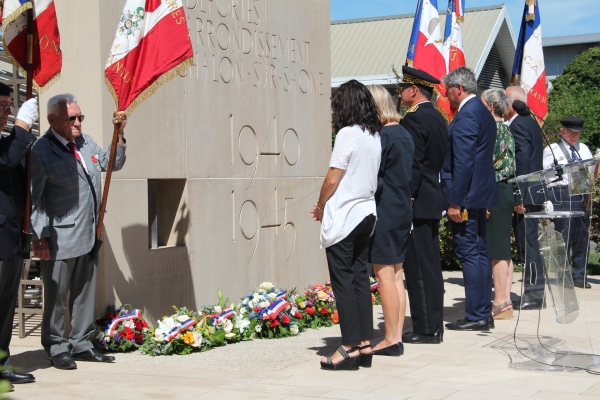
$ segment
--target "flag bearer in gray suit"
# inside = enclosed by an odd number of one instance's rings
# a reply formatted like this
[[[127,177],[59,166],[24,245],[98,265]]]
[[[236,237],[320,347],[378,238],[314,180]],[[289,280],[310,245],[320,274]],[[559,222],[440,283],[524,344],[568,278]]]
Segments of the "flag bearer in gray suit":
[[[94,310],[97,267],[97,257],[93,258],[90,254],[95,241],[95,232],[101,197],[101,172],[107,169],[110,149],[103,149],[95,143],[91,137],[81,132],[84,117],[75,97],[69,93],[50,98],[48,103],[47,118],[51,128],[34,144],[32,152],[32,228],[36,239],[33,243],[34,254],[41,259],[41,271],[44,284],[44,311],[42,325],[42,344],[50,357],[52,365],[59,369],[76,369],[76,361],[112,362],[115,358],[104,355],[95,350],[89,338],[94,328]],[[123,137],[126,119],[120,126],[114,171],[121,170],[125,161],[125,141]],[[64,338],[65,328],[65,314],[68,306],[72,329],[68,338]],[[71,295],[67,304],[67,292]]]
[[[20,109],[12,130],[9,134],[0,133],[0,349],[6,356],[0,359],[0,367],[7,363],[12,332],[13,321],[19,284],[21,277],[24,256],[28,258],[30,254],[22,254],[20,243],[21,232],[23,227],[23,217],[26,188],[25,172],[21,162],[35,142],[36,138],[29,130],[34,121],[38,119],[37,100],[31,99],[22,105]],[[11,88],[0,82],[0,131],[7,124],[9,115],[14,111],[11,102]],[[34,376],[7,370],[0,373],[0,379],[16,384],[34,382]]]

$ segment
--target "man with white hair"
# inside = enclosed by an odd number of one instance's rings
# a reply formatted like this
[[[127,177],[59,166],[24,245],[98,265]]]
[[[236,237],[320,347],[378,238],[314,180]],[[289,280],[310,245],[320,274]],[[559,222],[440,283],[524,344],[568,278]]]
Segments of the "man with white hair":
[[[527,192],[515,197],[515,212],[513,216],[513,228],[517,245],[521,260],[524,264],[524,290],[520,305],[521,310],[534,310],[543,308],[544,282],[543,265],[539,250],[538,235],[538,226],[537,219],[524,220],[524,212],[530,212],[541,211],[541,205],[544,200],[531,197],[536,194]],[[524,90],[518,86],[511,86],[506,89],[506,93],[510,98],[509,107],[504,117],[513,135],[515,144],[515,153],[516,175],[519,176],[543,170],[543,144],[540,129],[532,117],[518,115],[511,105],[516,99],[527,103],[527,96]]]
[[[97,257],[90,254],[94,246],[101,194],[101,174],[108,166],[110,149],[104,150],[94,142],[92,138],[81,131],[84,118],[75,97],[69,93],[51,97],[48,103],[47,118],[50,128],[34,145],[32,151],[32,228],[35,239],[33,246],[35,256],[41,259],[41,271],[44,284],[44,310],[42,324],[42,344],[50,357],[52,365],[59,369],[76,369],[76,361],[109,362],[114,361],[114,357],[104,355],[95,350],[89,338],[94,329],[94,310],[97,267]],[[123,119],[119,129],[119,138],[113,168],[118,171],[125,163],[125,147],[124,130],[127,119]],[[68,305],[72,329],[68,339],[64,338],[65,316]],[[67,306],[67,292],[71,295]]]

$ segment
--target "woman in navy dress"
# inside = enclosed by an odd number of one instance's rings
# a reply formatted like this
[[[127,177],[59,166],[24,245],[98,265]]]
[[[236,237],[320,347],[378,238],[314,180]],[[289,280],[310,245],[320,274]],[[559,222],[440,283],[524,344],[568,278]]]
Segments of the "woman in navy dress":
[[[404,287],[402,266],[405,258],[412,223],[411,182],[414,142],[409,132],[398,124],[400,117],[396,111],[391,95],[385,88],[372,84],[369,89],[379,110],[381,121],[384,127],[380,132],[382,153],[375,198],[378,218],[374,234],[371,239],[370,256],[378,282],[385,322],[385,338],[373,348],[373,355],[401,356],[404,350],[401,341],[406,304],[406,296]]]

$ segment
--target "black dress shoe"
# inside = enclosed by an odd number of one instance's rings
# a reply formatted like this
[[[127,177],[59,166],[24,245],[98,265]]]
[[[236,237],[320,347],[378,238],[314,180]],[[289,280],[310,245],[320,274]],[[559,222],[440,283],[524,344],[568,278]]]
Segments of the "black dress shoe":
[[[528,299],[524,300],[519,304],[519,302],[515,305],[512,306],[516,309],[525,310],[537,310],[543,309],[547,308],[545,302],[541,299],[535,299],[527,300]]]
[[[587,282],[581,281],[574,281],[574,286],[578,288],[591,289],[591,284]]]
[[[113,362],[115,359],[115,357],[105,355],[99,352],[96,349],[92,348],[85,351],[79,353],[73,354],[73,359],[77,361],[102,362]]]
[[[488,318],[488,322],[489,326],[490,329],[494,329],[495,327],[494,319],[492,315],[491,314]]]
[[[408,332],[402,335],[402,340],[404,343],[419,344],[440,344],[443,340],[443,334],[438,330],[433,334],[423,334],[412,332]]]
[[[0,374],[0,379],[4,380],[8,380],[11,384],[17,384],[30,383],[35,382],[35,378],[32,374],[18,373],[14,371],[2,371]]]
[[[69,370],[76,369],[77,365],[69,353],[63,352],[51,357],[51,363],[55,368],[60,369]]]
[[[372,353],[373,355],[386,356],[392,356],[397,357],[402,355],[404,351],[402,342],[398,342],[398,343],[376,350],[374,349]]]
[[[449,323],[445,325],[447,329],[453,330],[470,331],[484,331],[488,330],[493,327],[490,324],[490,319],[486,318],[476,321],[469,321],[467,318],[456,321],[455,323]]]

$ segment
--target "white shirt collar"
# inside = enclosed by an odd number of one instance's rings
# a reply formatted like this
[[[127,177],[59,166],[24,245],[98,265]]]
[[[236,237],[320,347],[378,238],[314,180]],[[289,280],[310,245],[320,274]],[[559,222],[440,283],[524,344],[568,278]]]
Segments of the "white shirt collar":
[[[519,114],[518,113],[514,113],[516,114],[514,115],[507,121],[505,121],[505,124],[509,126],[512,124],[512,123],[516,118]]]
[[[460,112],[460,111],[466,102],[470,100],[472,98],[477,96],[475,94],[471,94],[464,99],[463,100],[460,104],[458,108],[458,112]]]
[[[569,144],[565,139],[561,137],[561,139],[564,143],[567,149],[570,149],[572,145],[578,152],[580,149],[579,142],[577,142],[573,145]]]
[[[64,146],[68,148],[68,145],[69,141],[68,141],[63,137],[61,136],[57,133],[51,128],[51,130],[54,135]]]

